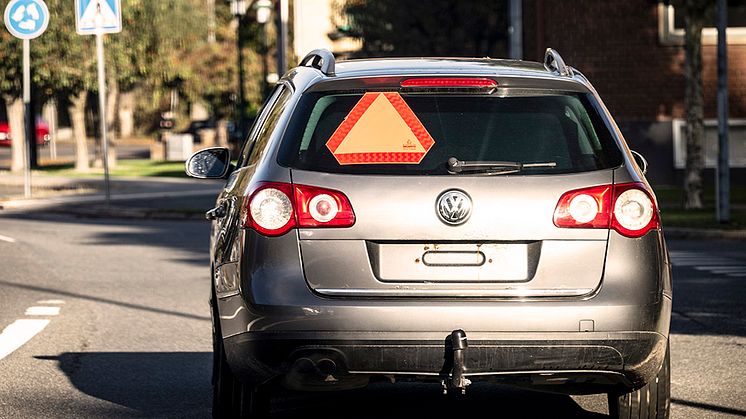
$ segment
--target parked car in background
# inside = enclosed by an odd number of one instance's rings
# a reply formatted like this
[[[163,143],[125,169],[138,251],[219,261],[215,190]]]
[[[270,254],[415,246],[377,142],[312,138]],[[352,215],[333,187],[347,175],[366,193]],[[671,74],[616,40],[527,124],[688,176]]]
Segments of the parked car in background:
[[[36,122],[36,141],[38,145],[43,146],[47,144],[50,140],[50,135],[49,126],[42,119],[38,118]],[[0,122],[0,147],[11,147],[12,134],[10,131],[10,127],[8,122]]]
[[[548,49],[543,63],[486,59],[374,59],[337,62],[328,50],[313,51],[281,79],[252,127],[235,165],[226,147],[197,151],[186,164],[192,177],[228,180],[207,218],[212,220],[211,253],[214,417],[261,417],[270,406],[269,397],[279,391],[339,391],[364,387],[370,382],[420,381],[441,383],[442,392],[464,394],[472,381],[488,381],[568,394],[606,393],[612,418],[668,418],[670,401],[669,333],[672,305],[671,268],[655,196],[645,177],[647,162],[629,147],[595,89],[581,72],[565,64],[558,52]]]
[[[178,133],[183,134],[191,134],[195,144],[199,144],[202,140],[200,134],[202,130],[216,130],[218,125],[216,120],[211,118],[212,119],[198,120],[193,120],[185,130]],[[239,129],[239,124],[234,121],[230,120],[225,123],[229,142],[235,143],[243,141]],[[251,125],[253,120],[246,121],[247,125]]]

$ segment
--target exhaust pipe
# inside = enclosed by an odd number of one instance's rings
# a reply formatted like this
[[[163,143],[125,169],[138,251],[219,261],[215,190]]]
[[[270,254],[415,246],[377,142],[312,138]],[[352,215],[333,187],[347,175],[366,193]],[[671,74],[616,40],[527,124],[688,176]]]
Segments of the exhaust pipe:
[[[306,353],[305,355],[296,359],[282,381],[284,386],[290,390],[303,391],[317,391],[351,389],[363,388],[368,385],[369,379],[368,375],[355,375],[349,374],[340,359],[336,359],[328,353]]]

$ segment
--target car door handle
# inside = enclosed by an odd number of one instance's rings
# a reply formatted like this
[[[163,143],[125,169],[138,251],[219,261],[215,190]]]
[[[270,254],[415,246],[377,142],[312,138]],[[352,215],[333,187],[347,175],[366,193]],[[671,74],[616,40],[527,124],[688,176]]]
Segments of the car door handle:
[[[227,203],[222,201],[219,205],[205,213],[206,220],[214,220],[225,217],[227,214]]]

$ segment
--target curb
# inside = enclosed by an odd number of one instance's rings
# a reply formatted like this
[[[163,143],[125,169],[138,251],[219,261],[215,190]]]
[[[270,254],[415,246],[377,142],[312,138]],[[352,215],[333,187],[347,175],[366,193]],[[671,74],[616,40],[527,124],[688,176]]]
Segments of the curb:
[[[106,201],[105,195],[100,194],[91,194],[87,195],[72,195],[40,198],[20,199],[4,201],[0,201],[0,210],[41,209],[48,209],[53,207],[88,203],[87,204],[101,203]],[[216,196],[218,191],[201,189],[203,190],[193,190],[173,192],[150,192],[110,195],[110,201],[120,201],[150,199],[177,198],[203,196]]]
[[[64,207],[51,209],[50,212],[54,213],[72,215],[82,218],[111,218],[128,219],[157,220],[206,221],[204,213],[200,209],[193,212],[169,210],[170,209],[152,208],[117,207],[109,206],[95,206],[93,207]]]

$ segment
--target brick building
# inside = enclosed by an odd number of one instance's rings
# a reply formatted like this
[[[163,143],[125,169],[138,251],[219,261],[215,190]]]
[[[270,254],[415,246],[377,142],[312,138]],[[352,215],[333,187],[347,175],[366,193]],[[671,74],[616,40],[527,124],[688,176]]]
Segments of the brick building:
[[[592,82],[617,120],[631,147],[643,153],[650,162],[649,178],[656,184],[679,184],[683,167],[685,140],[683,134],[685,80],[684,76],[683,13],[674,7],[655,0],[631,0],[617,1],[575,0],[571,2],[560,2],[549,0],[523,0],[524,58],[540,61],[548,45],[560,52],[567,63],[581,70]],[[746,6],[729,9],[728,63],[730,130],[732,177],[734,182],[746,184]],[[703,30],[703,72],[706,130],[706,167],[715,168],[717,139],[716,113],[717,71],[716,31],[710,27]]]
[[[685,158],[684,115],[684,20],[682,11],[669,4],[670,0],[576,0],[568,1],[546,0],[522,0],[523,56],[526,60],[542,61],[546,47],[557,49],[568,64],[581,70],[592,82],[617,120],[630,146],[644,155],[650,163],[648,178],[655,184],[681,184]],[[728,45],[730,125],[730,157],[733,183],[746,184],[746,2],[736,1],[729,9]],[[359,40],[334,38],[335,27],[347,19],[340,14],[339,0],[295,0],[295,52],[299,57],[314,48],[325,47],[343,57],[360,48]],[[717,154],[716,93],[717,88],[716,39],[714,15],[708,17],[712,25],[703,30],[703,71],[706,135],[705,153],[706,177],[713,177]]]

